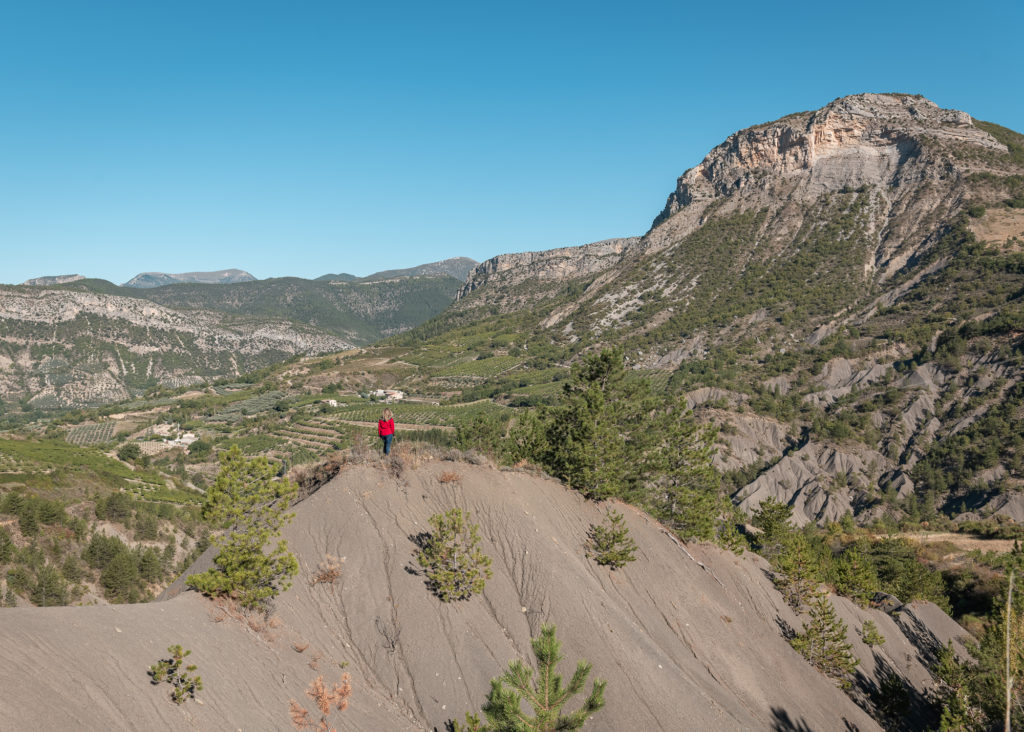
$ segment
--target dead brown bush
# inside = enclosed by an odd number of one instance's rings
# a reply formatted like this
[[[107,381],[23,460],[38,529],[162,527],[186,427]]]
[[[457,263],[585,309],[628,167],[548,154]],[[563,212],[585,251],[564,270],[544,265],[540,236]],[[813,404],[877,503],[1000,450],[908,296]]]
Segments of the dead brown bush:
[[[345,557],[338,558],[329,554],[319,563],[317,571],[310,579],[310,586],[327,583],[332,584],[341,577],[342,564],[345,560]]]
[[[314,729],[320,732],[337,732],[334,728],[328,727],[327,718],[333,710],[344,711],[348,705],[348,700],[352,693],[351,678],[347,672],[341,676],[340,682],[328,687],[324,682],[322,675],[317,677],[310,685],[306,692],[307,696],[311,698],[321,714],[320,722],[314,722],[309,712],[294,699],[290,700],[290,715],[293,726],[298,729]]]
[[[461,477],[459,474],[452,471],[443,471],[438,478],[438,482],[442,484],[457,483],[461,481]]]

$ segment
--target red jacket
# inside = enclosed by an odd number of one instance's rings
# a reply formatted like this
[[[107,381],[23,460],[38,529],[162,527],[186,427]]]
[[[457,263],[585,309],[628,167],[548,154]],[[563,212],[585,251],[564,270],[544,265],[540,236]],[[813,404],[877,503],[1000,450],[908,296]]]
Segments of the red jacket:
[[[395,434],[395,425],[393,419],[385,420],[382,419],[378,421],[378,433],[380,437]]]

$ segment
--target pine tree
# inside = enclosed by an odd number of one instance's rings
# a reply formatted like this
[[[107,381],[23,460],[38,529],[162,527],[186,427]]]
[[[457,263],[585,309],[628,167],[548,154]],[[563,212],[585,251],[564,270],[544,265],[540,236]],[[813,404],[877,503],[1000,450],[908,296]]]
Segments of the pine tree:
[[[443,514],[434,514],[429,520],[434,530],[416,556],[417,562],[424,568],[429,588],[444,602],[469,599],[472,595],[482,592],[486,581],[492,576],[491,561],[479,548],[479,527],[469,522],[468,517],[460,508],[454,508]]]
[[[757,545],[759,553],[770,561],[782,550],[784,545],[792,534],[794,529],[790,522],[792,515],[792,507],[770,497],[760,503],[752,518],[752,524],[762,531],[757,538]]]
[[[640,505],[674,529],[683,538],[718,541],[733,548],[737,546],[733,508],[721,490],[719,474],[713,465],[715,429],[698,426],[689,410],[654,393],[648,381],[626,367],[621,347],[586,356],[573,367],[571,379],[564,387],[561,405],[544,412],[544,440],[523,440],[523,444],[537,449],[536,460],[587,497],[598,500],[613,497]]]
[[[874,565],[854,546],[850,546],[840,557],[835,566],[834,575],[834,583],[837,593],[852,599],[862,607],[867,607],[874,594],[879,591],[881,586]]]
[[[817,592],[819,583],[818,566],[806,537],[802,532],[793,532],[782,545],[781,551],[776,555],[772,565],[775,570],[774,583],[791,606],[798,609],[807,603]]]
[[[39,569],[37,573],[36,582],[30,594],[30,598],[33,604],[40,607],[66,605],[68,601],[68,587],[58,569],[48,564]]]
[[[609,509],[606,514],[606,521],[601,525],[591,525],[586,553],[600,565],[618,569],[635,560],[634,554],[637,549],[637,545],[629,535],[629,529],[624,523],[624,515],[613,509]]]
[[[630,460],[637,461],[642,457],[643,447],[635,443],[644,436],[629,428],[640,420],[640,415],[653,409],[648,386],[625,370],[622,349],[616,348],[589,355],[573,367],[571,379],[564,385],[562,406],[551,413],[548,427],[549,461],[556,475],[589,498],[598,499],[617,497],[627,499],[634,493],[639,476],[628,468]]]
[[[208,490],[202,513],[211,524],[227,530],[212,540],[220,550],[214,561],[215,567],[201,574],[189,576],[187,583],[201,592],[212,595],[232,595],[245,607],[254,608],[291,586],[290,579],[298,573],[298,561],[288,550],[286,540],[279,540],[268,552],[264,549],[268,542],[279,536],[282,526],[294,517],[287,510],[297,491],[296,485],[288,480],[275,480],[277,470],[264,458],[246,459],[236,445],[221,455],[221,468],[213,486]]]
[[[884,636],[879,631],[876,624],[871,620],[864,620],[862,625],[861,636],[863,642],[869,647],[879,646],[884,645],[885,641]]]
[[[973,669],[958,660],[951,640],[939,650],[936,664],[930,669],[938,682],[931,692],[932,700],[935,706],[942,709],[938,732],[980,732],[984,727],[984,712],[974,704],[970,687],[971,677]]]
[[[15,552],[15,546],[8,530],[4,527],[0,527],[0,564],[4,564],[11,561]]]
[[[115,602],[131,602],[138,599],[138,567],[134,555],[127,550],[118,553],[106,564],[101,573],[100,582],[108,599]]]
[[[858,661],[851,654],[852,645],[846,641],[847,626],[836,614],[832,605],[825,593],[818,593],[810,607],[810,623],[805,625],[804,630],[789,642],[799,652],[816,668],[824,674],[837,681],[842,688],[849,688],[851,684],[849,677],[854,673]]]
[[[570,698],[582,691],[592,667],[589,663],[580,661],[568,685],[564,687],[556,668],[562,657],[554,626],[543,626],[539,637],[532,640],[532,647],[537,660],[538,676],[533,679],[533,670],[526,667],[521,660],[512,661],[503,675],[491,681],[491,689],[483,707],[484,723],[472,715],[467,715],[467,729],[482,732],[554,732],[582,729],[588,717],[604,707],[605,681],[595,679],[590,693],[579,710],[564,715],[561,711]],[[525,698],[533,708],[533,717],[522,713],[521,702]],[[453,727],[458,730],[462,729],[456,722]]]
[[[165,682],[172,685],[171,700],[180,705],[189,699],[195,699],[197,692],[203,689],[201,677],[193,674],[197,669],[197,665],[184,665],[184,660],[191,654],[191,650],[184,650],[179,644],[168,647],[169,658],[159,660],[157,664],[150,667],[148,673],[151,678],[151,683],[155,685]]]

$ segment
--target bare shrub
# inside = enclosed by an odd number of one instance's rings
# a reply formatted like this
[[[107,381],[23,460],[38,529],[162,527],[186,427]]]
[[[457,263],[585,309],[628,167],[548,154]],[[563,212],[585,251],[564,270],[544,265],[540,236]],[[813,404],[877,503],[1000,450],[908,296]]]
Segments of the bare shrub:
[[[349,451],[353,461],[360,463],[366,462],[371,458],[376,456],[377,451],[369,445],[365,435],[361,433],[356,433],[353,438],[353,444]]]
[[[461,481],[461,477],[459,474],[452,471],[446,471],[441,473],[437,481],[442,484],[457,483]]]
[[[291,722],[296,729],[314,729],[320,732],[337,732],[334,728],[328,728],[327,718],[333,710],[344,711],[348,706],[348,700],[352,693],[351,678],[347,672],[341,676],[341,681],[329,687],[324,683],[323,676],[319,676],[311,683],[306,692],[321,714],[320,722],[314,722],[309,711],[307,710],[294,699],[290,700],[290,710]]]
[[[393,654],[397,648],[397,644],[401,634],[401,630],[397,622],[394,612],[391,621],[385,621],[379,615],[375,619],[375,625],[376,629],[382,638],[382,644],[389,654]]]
[[[303,465],[293,468],[289,473],[289,478],[298,485],[299,489],[297,498],[301,500],[311,495],[339,474],[350,461],[347,455],[339,452],[331,455],[323,462],[313,465]]]
[[[385,463],[387,471],[396,480],[401,478],[407,467],[407,460],[404,452],[394,447],[389,455],[385,459]]]
[[[268,611],[254,610],[245,608],[232,598],[226,597],[220,597],[213,600],[214,608],[210,610],[211,620],[216,623],[220,623],[229,618],[238,622],[267,641],[271,642],[277,639],[277,634],[270,632],[270,629],[281,627],[284,623],[278,616],[270,616]]]
[[[312,577],[310,581],[310,586],[314,586],[320,584],[333,584],[340,578],[342,569],[341,565],[345,561],[345,557],[339,558],[329,554],[319,563],[317,571]]]

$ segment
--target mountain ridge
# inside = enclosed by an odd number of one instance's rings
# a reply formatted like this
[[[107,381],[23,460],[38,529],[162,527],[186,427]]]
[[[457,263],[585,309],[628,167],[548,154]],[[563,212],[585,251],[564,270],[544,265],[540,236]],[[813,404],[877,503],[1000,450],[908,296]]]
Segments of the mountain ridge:
[[[255,281],[255,277],[246,271],[238,269],[226,269],[217,271],[203,272],[192,272],[173,274],[158,272],[142,272],[121,285],[124,287],[141,288],[153,288],[178,283],[224,284]]]
[[[722,427],[720,467],[736,472],[734,499],[752,511],[766,496],[799,506],[795,521],[831,521],[851,510],[867,522],[886,512],[920,511],[917,500],[952,511],[993,511],[1024,517],[1021,501],[996,501],[994,491],[1024,489],[1020,442],[1012,439],[1007,453],[941,479],[942,441],[971,425],[1007,424],[988,410],[1021,400],[1024,266],[1024,136],[914,95],[858,94],[734,133],[683,174],[647,233],[592,259],[586,246],[494,258],[477,267],[449,310],[401,338],[402,344],[443,339],[446,333],[489,331],[531,353],[568,352],[621,345],[633,367],[667,375],[669,390],[680,397],[711,388],[723,396],[694,402],[701,418]],[[1024,421],[1010,408],[1010,434],[1024,432]]]

